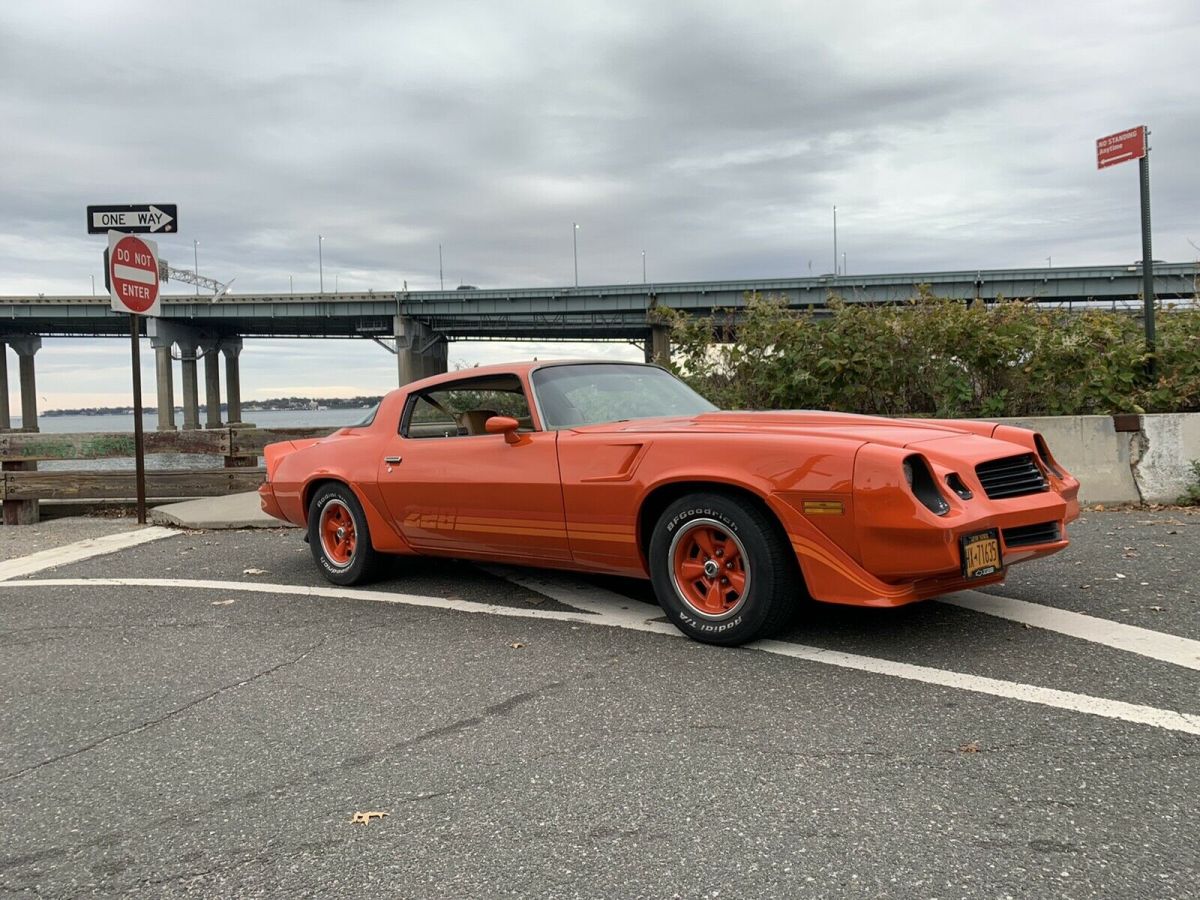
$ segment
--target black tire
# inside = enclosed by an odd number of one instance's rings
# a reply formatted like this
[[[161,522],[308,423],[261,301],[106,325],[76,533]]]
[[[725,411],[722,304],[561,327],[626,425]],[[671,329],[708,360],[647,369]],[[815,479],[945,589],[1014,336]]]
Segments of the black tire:
[[[649,546],[649,570],[656,595],[669,620],[688,636],[702,642],[723,645],[737,645],[776,634],[790,622],[805,597],[796,559],[777,525],[755,503],[729,495],[705,492],[686,496],[668,506],[653,528]]]
[[[360,503],[352,491],[342,483],[330,482],[318,486],[311,499],[308,512],[308,541],[313,557],[325,578],[333,584],[342,585],[362,584],[375,577],[380,567],[381,556],[372,546],[367,521]]]

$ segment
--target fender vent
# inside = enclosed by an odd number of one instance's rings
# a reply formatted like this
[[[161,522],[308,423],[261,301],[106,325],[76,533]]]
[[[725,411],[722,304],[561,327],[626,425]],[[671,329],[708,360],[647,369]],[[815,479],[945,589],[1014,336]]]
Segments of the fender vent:
[[[1032,525],[1002,529],[1004,544],[1009,548],[1057,542],[1061,540],[1061,534],[1059,522],[1046,522]]]
[[[1008,457],[979,464],[976,468],[976,473],[987,496],[991,499],[1003,499],[1027,495],[1045,491],[1049,489],[1048,483],[1035,461],[1032,453],[1018,456]]]

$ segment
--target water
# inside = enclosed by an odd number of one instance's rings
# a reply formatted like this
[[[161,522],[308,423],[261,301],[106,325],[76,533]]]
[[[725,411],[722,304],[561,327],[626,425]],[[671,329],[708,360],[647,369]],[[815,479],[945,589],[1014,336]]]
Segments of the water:
[[[355,423],[364,417],[368,408],[349,409],[244,411],[243,418],[262,428],[312,427],[334,429]],[[134,422],[132,414],[119,415],[97,415],[39,416],[39,427],[43,433],[133,432]],[[162,453],[146,455],[146,469],[220,468],[225,464],[222,456],[211,454]],[[135,467],[133,457],[107,459],[47,461],[39,462],[39,468],[46,470],[131,470]],[[157,430],[158,420],[155,411],[143,415],[143,430],[150,432]],[[13,416],[12,428],[20,428],[20,416]],[[178,413],[175,421],[178,427],[181,418]]]

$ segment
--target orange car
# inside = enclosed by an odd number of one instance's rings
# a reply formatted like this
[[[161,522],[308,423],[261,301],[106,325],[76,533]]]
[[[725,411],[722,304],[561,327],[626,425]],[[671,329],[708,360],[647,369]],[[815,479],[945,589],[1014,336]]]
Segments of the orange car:
[[[275,443],[266,447],[267,481],[259,490],[267,513],[305,527],[313,555],[328,581],[345,586],[369,579],[384,555],[433,555],[649,578],[667,616],[688,636],[711,643],[738,644],[775,633],[809,598],[832,603],[888,607],[1003,580],[1008,567],[1067,547],[1066,524],[1078,516],[1078,483],[1055,459],[1036,432],[989,422],[901,420],[838,413],[721,411],[660,367],[632,363],[532,362],[459,371],[418,381],[388,394],[366,420],[320,440]]]

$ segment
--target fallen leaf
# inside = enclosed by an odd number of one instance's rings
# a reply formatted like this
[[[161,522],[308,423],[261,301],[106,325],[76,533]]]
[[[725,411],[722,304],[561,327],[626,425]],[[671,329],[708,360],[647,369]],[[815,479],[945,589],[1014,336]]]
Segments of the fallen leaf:
[[[251,567],[243,570],[243,575],[264,575],[269,573],[265,570]]]
[[[520,649],[526,646],[521,642],[512,642],[509,646],[513,649]]]
[[[367,811],[363,812],[357,812],[352,816],[351,824],[369,824],[372,818],[382,818],[388,816],[389,812],[375,811]]]
[[[964,753],[976,753],[981,752],[981,746],[979,741],[970,741],[959,746],[958,751]]]
[[[1155,605],[1149,607],[1150,610],[1159,612],[1164,611],[1165,607]]]

